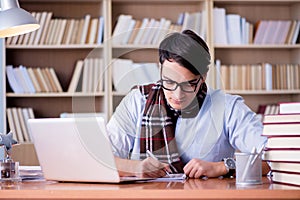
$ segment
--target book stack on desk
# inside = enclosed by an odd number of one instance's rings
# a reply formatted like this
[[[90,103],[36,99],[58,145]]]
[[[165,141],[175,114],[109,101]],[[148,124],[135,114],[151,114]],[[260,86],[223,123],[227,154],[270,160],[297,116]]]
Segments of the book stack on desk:
[[[265,115],[263,123],[264,125],[263,135],[268,137],[268,141],[265,149],[264,160],[268,160],[271,167],[272,175],[272,181],[276,183],[290,184],[293,185],[300,186],[300,102],[291,102],[289,103],[279,103],[279,114],[275,115]]]

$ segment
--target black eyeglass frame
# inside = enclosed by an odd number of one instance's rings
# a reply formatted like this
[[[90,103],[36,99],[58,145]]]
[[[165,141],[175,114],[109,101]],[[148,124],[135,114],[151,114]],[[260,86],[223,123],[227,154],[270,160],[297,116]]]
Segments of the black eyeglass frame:
[[[163,89],[170,91],[175,91],[178,87],[179,86],[181,90],[187,93],[194,93],[196,90],[199,83],[202,78],[203,80],[203,78],[201,75],[200,78],[196,81],[198,82],[193,83],[189,83],[189,81],[180,83],[176,82],[177,81],[163,79],[161,78],[159,82],[160,82],[162,87],[163,87]],[[174,89],[166,88],[163,83],[163,81],[171,81],[175,83],[173,84],[177,84],[176,85]],[[195,86],[193,87],[195,87],[193,91],[188,91],[184,90],[182,86],[184,84],[188,84],[186,83],[190,84],[191,87]]]

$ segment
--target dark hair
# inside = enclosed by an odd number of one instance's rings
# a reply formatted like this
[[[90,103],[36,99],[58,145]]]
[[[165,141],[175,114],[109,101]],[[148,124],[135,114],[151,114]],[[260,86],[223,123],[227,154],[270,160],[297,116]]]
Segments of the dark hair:
[[[208,46],[203,39],[191,30],[184,30],[182,33],[176,32],[170,34],[160,43],[159,48],[159,61],[162,65],[165,60],[174,61],[186,68],[196,75],[205,75],[209,69],[208,66],[210,63],[210,59],[211,59]]]

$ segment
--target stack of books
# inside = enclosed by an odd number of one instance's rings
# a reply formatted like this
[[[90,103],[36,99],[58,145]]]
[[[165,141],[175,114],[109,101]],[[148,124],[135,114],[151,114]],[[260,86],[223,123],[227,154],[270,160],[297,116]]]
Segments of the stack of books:
[[[268,137],[268,142],[267,142],[264,156],[264,160],[268,161],[271,167],[272,175],[272,182],[277,183],[300,186],[300,102],[291,102],[289,103],[279,103],[279,114],[271,115],[266,115],[263,122],[264,126],[263,135]]]

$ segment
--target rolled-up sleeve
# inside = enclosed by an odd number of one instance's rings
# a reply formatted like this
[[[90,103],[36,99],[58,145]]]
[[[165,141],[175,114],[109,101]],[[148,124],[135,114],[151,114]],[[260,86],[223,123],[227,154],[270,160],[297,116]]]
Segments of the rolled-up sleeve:
[[[229,141],[234,148],[243,152],[251,152],[254,146],[258,149],[262,147],[266,143],[267,139],[266,137],[262,136],[263,126],[262,122],[261,122],[259,117],[245,105],[242,98],[236,95],[228,99],[227,104],[227,114],[226,118],[227,122],[227,130]]]

